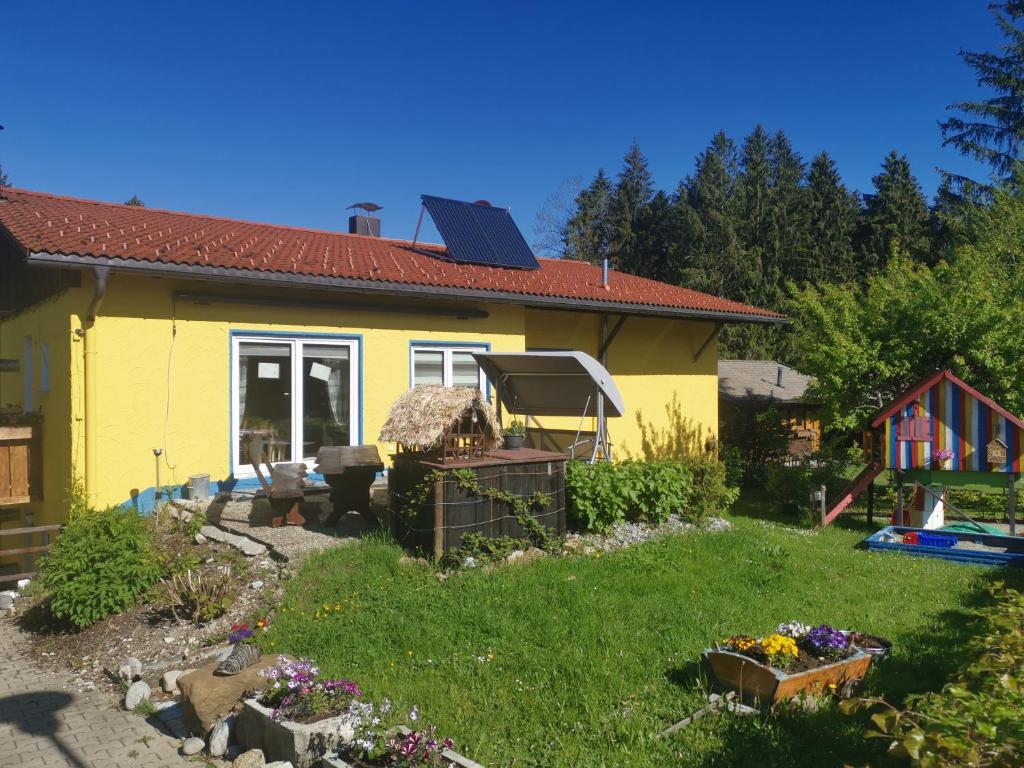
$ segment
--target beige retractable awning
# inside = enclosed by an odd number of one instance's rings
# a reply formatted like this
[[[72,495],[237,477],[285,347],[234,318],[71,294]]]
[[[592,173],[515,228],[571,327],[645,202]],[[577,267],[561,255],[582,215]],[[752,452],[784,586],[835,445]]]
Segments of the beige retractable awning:
[[[611,375],[597,360],[581,351],[551,351],[518,353],[473,353],[473,356],[495,387],[503,405],[509,413],[536,416],[598,416],[598,395],[604,395],[604,416],[622,416],[625,411],[624,403]]]

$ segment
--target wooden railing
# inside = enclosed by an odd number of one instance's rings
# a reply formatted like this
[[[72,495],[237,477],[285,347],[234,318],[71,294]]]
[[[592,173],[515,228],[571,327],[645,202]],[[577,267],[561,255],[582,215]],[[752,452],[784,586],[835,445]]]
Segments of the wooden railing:
[[[6,549],[0,549],[0,558],[23,556],[32,556],[49,552],[53,545],[52,541],[53,535],[61,530],[62,525],[45,525],[6,529],[0,529],[0,539],[19,535],[24,537],[23,546]],[[0,572],[0,583],[11,582],[27,578],[33,578],[37,572],[34,568],[35,557],[26,557],[25,572],[9,574]],[[42,544],[34,544],[33,540],[37,534],[41,537]]]

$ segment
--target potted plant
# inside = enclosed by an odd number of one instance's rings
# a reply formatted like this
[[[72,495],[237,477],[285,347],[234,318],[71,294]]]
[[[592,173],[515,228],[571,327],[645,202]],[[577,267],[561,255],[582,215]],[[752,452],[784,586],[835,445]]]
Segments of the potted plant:
[[[519,449],[524,447],[526,438],[526,427],[524,423],[518,420],[513,420],[504,431],[504,447],[507,449]]]
[[[359,685],[349,680],[322,678],[318,667],[308,659],[293,661],[281,656],[276,665],[262,670],[261,675],[272,681],[270,687],[256,697],[245,700],[243,709],[236,722],[236,738],[244,750],[261,749],[267,761],[290,761],[295,768],[312,768],[339,744],[350,740],[354,734],[354,727],[358,720],[358,709],[353,707],[362,695]]]
[[[849,695],[856,684],[864,677],[873,657],[851,641],[857,634],[844,632],[824,624],[813,628],[795,621],[778,626],[775,632],[758,639],[745,635],[732,636],[704,652],[704,659],[718,683],[726,688],[738,691],[742,697],[773,705],[801,693]]]
[[[951,460],[953,456],[953,451],[949,447],[936,450],[933,454],[933,462],[937,462],[940,468],[948,470],[951,464]]]

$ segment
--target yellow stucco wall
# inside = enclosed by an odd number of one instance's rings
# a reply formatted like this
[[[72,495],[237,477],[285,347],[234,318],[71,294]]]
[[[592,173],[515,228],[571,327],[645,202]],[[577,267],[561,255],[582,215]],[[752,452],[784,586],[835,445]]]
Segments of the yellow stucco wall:
[[[199,305],[172,301],[172,291],[197,286],[160,279],[115,275],[111,277],[107,298],[92,331],[98,349],[97,414],[99,424],[96,503],[117,503],[129,499],[133,489],[145,490],[156,485],[156,472],[153,448],[163,448],[160,484],[184,484],[191,474],[209,474],[215,482],[230,476],[231,357],[230,342],[232,332],[361,335],[363,442],[374,443],[391,405],[410,384],[410,341],[488,343],[494,351],[522,351],[524,334],[524,309],[513,306],[489,306],[489,318],[462,320],[451,317],[236,304]],[[394,447],[381,445],[382,457]]]
[[[0,405],[25,406],[26,338],[31,343],[31,409],[43,415],[43,500],[21,509],[21,521],[25,522],[25,512],[31,512],[34,524],[41,525],[63,522],[66,516],[65,503],[70,479],[80,447],[73,438],[72,424],[75,416],[72,380],[81,366],[81,340],[75,335],[71,316],[75,302],[75,291],[67,291],[0,322],[0,358],[19,359],[21,370],[16,373],[0,373]],[[49,354],[48,392],[43,371],[44,348]],[[0,543],[0,548],[14,545],[9,541]]]
[[[629,317],[612,343],[608,355],[608,368],[615,380],[627,410],[626,416],[608,420],[615,458],[644,457],[643,431],[638,423],[638,416],[648,427],[654,449],[663,443],[667,432],[685,431],[694,443],[701,445],[710,437],[717,438],[718,412],[717,348],[715,341],[709,343],[698,360],[693,358],[707,338],[715,332],[714,323],[638,317]],[[531,349],[576,349],[597,357],[601,330],[601,317],[592,314],[527,309],[526,314],[526,348]],[[579,419],[543,418],[544,427],[564,430],[577,430]],[[611,316],[608,322],[609,329],[613,328],[617,317]],[[586,428],[593,429],[592,419]]]
[[[163,448],[160,464],[161,485],[183,485],[191,474],[209,474],[215,482],[231,477],[231,332],[359,335],[362,339],[362,441],[373,443],[392,403],[409,386],[411,341],[487,343],[495,352],[531,349],[578,349],[596,356],[601,320],[596,314],[532,310],[512,305],[487,304],[488,318],[461,320],[451,317],[351,310],[224,304],[199,305],[172,300],[174,290],[239,291],[243,288],[114,273],[89,342],[96,351],[96,468],[94,504],[122,503],[136,491],[151,492],[157,481],[153,448]],[[714,330],[711,323],[630,317],[611,347],[608,364],[626,403],[627,416],[611,420],[610,431],[619,458],[643,455],[642,432],[636,416],[663,431],[695,430],[702,440],[717,433],[717,349],[711,342],[696,363],[692,356]],[[87,276],[82,286],[0,323],[0,356],[21,358],[24,336],[33,336],[37,358],[43,340],[50,348],[51,392],[35,395],[45,422],[45,500],[36,512],[36,523],[63,521],[65,492],[73,472],[84,473],[83,338],[77,334],[92,295],[92,278]],[[0,402],[21,403],[22,374],[5,374],[0,392]],[[576,430],[578,419],[545,420],[546,426]],[[675,400],[685,424],[673,423],[670,414]],[[384,457],[394,446],[380,445]],[[38,382],[39,360],[33,364]]]

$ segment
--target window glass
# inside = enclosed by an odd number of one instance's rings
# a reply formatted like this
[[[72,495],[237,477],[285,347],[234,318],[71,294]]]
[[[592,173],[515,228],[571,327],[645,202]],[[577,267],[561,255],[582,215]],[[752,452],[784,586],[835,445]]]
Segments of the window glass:
[[[292,461],[292,391],[291,345],[242,342],[239,347],[237,378],[239,391],[239,423],[242,439],[255,431],[265,440],[271,462]],[[239,458],[240,464],[249,464],[245,440],[240,443]]]
[[[445,384],[444,375],[444,352],[439,350],[414,350],[413,385],[434,384]]]
[[[480,388],[480,370],[470,351],[452,350],[452,377],[451,386]]]
[[[314,458],[322,446],[351,445],[352,427],[350,423],[351,404],[350,352],[347,346],[303,344],[303,458]]]

